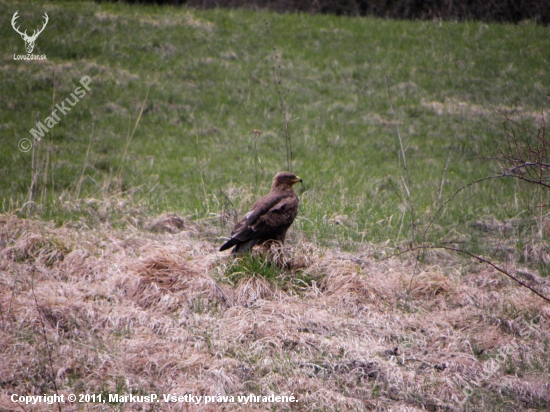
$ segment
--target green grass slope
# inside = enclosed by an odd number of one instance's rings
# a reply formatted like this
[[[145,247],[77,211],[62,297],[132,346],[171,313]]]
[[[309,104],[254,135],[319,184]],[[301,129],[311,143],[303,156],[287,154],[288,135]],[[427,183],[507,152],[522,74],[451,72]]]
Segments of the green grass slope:
[[[293,157],[292,170],[305,180],[299,191],[302,201],[297,228],[311,240],[399,242],[409,237],[410,215],[405,212],[397,124],[404,139],[417,225],[425,224],[444,200],[463,184],[492,173],[497,166],[490,160],[504,141],[498,108],[530,127],[540,126],[541,110],[547,102],[549,75],[548,29],[532,24],[509,25],[474,23],[418,22],[296,14],[278,14],[240,10],[200,10],[75,2],[0,2],[3,64],[0,79],[2,92],[0,166],[0,190],[4,212],[14,210],[27,202],[34,175],[34,199],[45,217],[61,222],[90,214],[85,208],[64,213],[62,200],[105,196],[114,191],[126,194],[150,212],[175,211],[197,219],[244,212],[256,195],[265,193],[275,172],[288,168],[280,102],[272,75],[274,71],[287,107]],[[498,220],[536,214],[540,199],[530,189],[509,181],[476,185],[450,204],[437,222],[440,238],[450,231],[469,232],[470,223],[481,216],[495,216]],[[33,172],[33,152],[22,153],[17,146],[38,120],[44,120],[78,85],[78,80],[85,75],[92,77],[91,90],[35,147]],[[9,24],[15,10],[20,10],[22,28],[39,27],[43,11],[51,16],[48,26],[38,39],[34,53],[47,55],[47,62],[13,61],[13,54],[24,54],[24,43]],[[389,107],[388,85],[396,116]],[[263,131],[261,136],[250,133],[254,128]]]

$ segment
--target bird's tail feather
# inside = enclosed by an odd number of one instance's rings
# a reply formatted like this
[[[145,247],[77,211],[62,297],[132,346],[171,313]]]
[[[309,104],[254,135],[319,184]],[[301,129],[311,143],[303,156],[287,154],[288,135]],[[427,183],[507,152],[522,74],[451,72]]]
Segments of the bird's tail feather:
[[[247,241],[241,242],[239,239],[233,238],[224,243],[220,248],[219,251],[223,251],[235,246],[231,253],[233,254],[240,253],[244,253],[252,249],[252,248],[261,241],[258,239],[252,239]]]
[[[228,249],[237,244],[240,241],[237,239],[233,238],[229,240],[220,247],[219,251],[223,251]]]
[[[259,243],[260,239],[253,239],[245,242],[239,243],[238,243],[232,251],[231,253],[234,254],[241,253],[245,253],[252,249],[255,245]]]

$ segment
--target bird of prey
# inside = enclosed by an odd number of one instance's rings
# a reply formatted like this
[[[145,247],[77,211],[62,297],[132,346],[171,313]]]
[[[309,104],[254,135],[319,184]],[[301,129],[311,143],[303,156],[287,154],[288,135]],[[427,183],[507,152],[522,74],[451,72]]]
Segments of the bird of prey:
[[[280,172],[274,176],[270,193],[255,202],[248,213],[234,226],[231,232],[231,239],[221,246],[220,251],[226,250],[234,246],[232,253],[243,253],[248,251],[258,244],[262,244],[268,241],[277,241],[284,243],[287,230],[297,215],[299,199],[291,187],[298,182],[302,182],[301,178],[289,172]]]

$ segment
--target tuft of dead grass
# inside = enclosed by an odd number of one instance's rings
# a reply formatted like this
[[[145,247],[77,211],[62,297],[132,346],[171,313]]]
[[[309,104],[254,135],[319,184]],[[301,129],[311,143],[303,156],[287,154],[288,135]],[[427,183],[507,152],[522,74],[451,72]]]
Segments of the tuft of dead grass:
[[[129,269],[134,272],[138,280],[131,286],[130,297],[143,308],[152,308],[163,313],[178,310],[185,306],[191,310],[198,300],[205,300],[201,303],[228,305],[233,300],[230,291],[224,291],[223,286],[218,284],[211,278],[197,272],[180,256],[168,253],[165,249],[160,248],[147,253],[131,264]]]
[[[172,213],[167,213],[169,214],[164,214],[154,219],[146,224],[145,227],[147,230],[161,232],[177,233],[185,228],[185,220],[181,217],[177,215]]]

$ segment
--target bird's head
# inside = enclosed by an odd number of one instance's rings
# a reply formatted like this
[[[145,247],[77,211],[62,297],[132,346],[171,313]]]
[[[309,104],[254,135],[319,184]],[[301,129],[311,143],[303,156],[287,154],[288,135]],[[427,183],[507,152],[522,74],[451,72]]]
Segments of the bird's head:
[[[293,173],[287,172],[279,172],[273,179],[272,190],[283,189],[291,188],[295,183],[302,182],[302,179],[298,176],[294,175]]]

